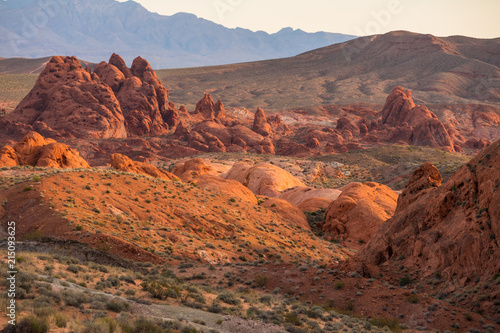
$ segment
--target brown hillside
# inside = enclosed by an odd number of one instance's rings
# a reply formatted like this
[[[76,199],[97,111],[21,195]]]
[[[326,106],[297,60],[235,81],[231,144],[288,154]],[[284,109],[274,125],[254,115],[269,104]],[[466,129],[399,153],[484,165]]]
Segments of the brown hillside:
[[[333,259],[343,259],[350,251],[342,250],[312,235],[306,225],[297,223],[291,210],[280,211],[279,206],[260,207],[251,193],[244,188],[233,196],[230,186],[236,188],[241,185],[222,179],[218,183],[202,177],[199,184],[205,188],[146,176],[120,173],[112,169],[100,171],[93,169],[86,172],[71,171],[55,174],[39,174],[39,179],[31,179],[32,172],[26,177],[27,181],[14,185],[23,176],[22,172],[0,171],[4,188],[0,193],[0,202],[4,203],[0,216],[1,225],[5,227],[8,221],[17,221],[17,238],[34,238],[46,236],[80,241],[96,248],[131,259],[140,261],[169,262],[188,258],[210,263],[239,262],[259,260],[291,260],[295,257],[329,262]],[[297,209],[299,221],[304,214]]]
[[[394,86],[400,85],[413,90],[417,103],[467,103],[478,101],[500,102],[500,71],[498,61],[500,53],[500,39],[483,40],[463,37],[449,37],[445,38],[400,31],[379,35],[369,36],[311,51],[291,58],[214,67],[162,70],[158,72],[160,79],[169,84],[172,100],[194,106],[197,97],[208,91],[218,96],[230,107],[262,108],[273,111],[332,104],[367,103],[381,103]]]

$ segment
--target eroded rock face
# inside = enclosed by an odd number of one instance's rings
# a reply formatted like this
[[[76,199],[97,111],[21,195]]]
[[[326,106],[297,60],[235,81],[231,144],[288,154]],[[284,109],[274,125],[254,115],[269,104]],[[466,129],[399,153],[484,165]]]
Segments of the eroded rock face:
[[[255,132],[263,136],[264,137],[268,137],[272,136],[273,132],[271,125],[268,122],[264,111],[260,108],[258,108],[255,114],[254,121],[252,129]]]
[[[500,270],[500,252],[498,240],[500,235],[500,149],[500,141],[497,141],[460,169],[444,184],[440,186],[441,178],[434,166],[426,164],[414,172],[406,188],[403,192],[394,216],[385,222],[368,244],[355,257],[374,265],[402,258],[406,258],[400,263],[412,269],[420,269],[423,274],[429,275],[437,271],[445,278],[458,279],[463,284],[489,278]]]
[[[326,220],[323,226],[323,231],[331,238],[345,240],[354,244],[365,243],[370,240],[384,222],[393,215],[395,210],[398,196],[395,192],[388,187],[384,185],[372,182],[364,183],[351,183],[341,188],[342,194],[328,206],[326,213]]]
[[[206,174],[210,174],[213,170],[213,168],[205,163],[202,159],[196,158],[187,161],[183,163],[176,165],[172,171],[172,173],[179,177],[182,181],[186,182],[195,181],[201,176]]]
[[[51,139],[47,139],[35,132],[29,132],[23,139],[12,147],[10,146],[4,146],[0,151],[0,166],[10,166],[26,165],[43,167],[62,168],[90,168],[89,164],[81,157],[77,151],[70,148],[66,145],[55,141]]]
[[[461,148],[454,141],[443,124],[436,115],[423,106],[415,105],[412,98],[411,91],[405,90],[401,87],[397,86],[391,92],[387,99],[382,111],[382,124],[391,127],[389,139],[395,142],[402,141],[417,145],[444,148],[450,151],[454,151]]]
[[[126,156],[119,154],[112,154],[110,160],[111,166],[116,169],[120,171],[141,174],[157,178],[160,178],[170,180],[179,180],[179,178],[172,174],[166,171],[160,169],[150,164],[141,162],[133,161]]]
[[[108,64],[104,61],[97,65],[93,74],[88,68],[84,69],[76,57],[52,57],[44,70],[40,75],[34,87],[13,112],[5,118],[6,123],[16,124],[18,128],[27,126],[51,137],[78,138],[124,138],[131,135],[161,135],[166,133],[169,127],[161,115],[172,108],[168,103],[168,91],[157,78],[156,74],[147,61],[139,57],[134,60],[131,69],[127,68],[122,58],[113,53]]]
[[[200,151],[211,152],[245,152],[261,154],[275,154],[275,149],[271,138],[266,138],[259,134],[242,125],[236,125],[228,127],[221,123],[217,118],[213,120],[206,120],[199,123],[186,135],[189,146]]]
[[[317,209],[311,210],[304,210],[311,212],[316,211],[322,208],[327,208],[330,203],[338,198],[342,191],[337,189],[316,189],[305,187],[296,187],[285,190],[280,196],[280,198],[288,201],[293,204],[297,206],[310,209],[318,207]]]
[[[303,212],[296,206],[292,204],[285,200],[277,198],[265,198],[263,202],[259,206],[272,210],[286,219],[291,226],[294,226],[306,230],[311,230],[311,228],[307,221],[307,218]]]
[[[283,169],[273,165],[265,163],[261,163],[254,166],[244,162],[239,162],[234,164],[233,168],[225,175],[225,179],[233,179],[238,181],[250,189],[254,194],[272,197],[278,197],[283,190],[298,186],[305,187],[305,186],[302,182],[287,171]]]
[[[199,114],[205,119],[213,119],[217,118],[219,119],[225,117],[225,110],[224,106],[220,100],[214,102],[210,94],[205,94],[203,98],[198,102],[195,109],[194,114]]]
[[[257,204],[257,199],[255,195],[246,187],[239,182],[233,180],[223,179],[217,176],[205,174],[201,176],[197,179],[196,183],[199,187],[204,188],[227,195],[234,197],[239,199],[253,204]]]
[[[402,87],[398,86],[392,90],[387,99],[382,111],[382,123],[387,124],[394,127],[399,125],[406,121],[405,119],[409,114],[411,109],[415,107],[410,90],[404,90]]]

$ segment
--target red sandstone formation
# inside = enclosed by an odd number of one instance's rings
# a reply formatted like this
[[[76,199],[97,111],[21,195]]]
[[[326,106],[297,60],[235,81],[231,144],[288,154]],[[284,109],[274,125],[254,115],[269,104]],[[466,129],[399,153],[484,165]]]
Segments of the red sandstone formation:
[[[119,154],[111,154],[111,166],[119,171],[128,172],[146,175],[157,178],[161,178],[169,180],[179,180],[179,178],[172,174],[166,171],[160,169],[150,164],[141,162],[133,161],[126,156]]]
[[[13,112],[6,117],[3,122],[6,128],[11,128],[11,134],[21,134],[32,128],[52,137],[77,138],[124,138],[130,135],[159,135],[167,133],[168,127],[161,115],[174,110],[173,105],[168,103],[168,91],[157,78],[156,74],[147,61],[139,57],[135,59],[130,69],[126,67],[124,61],[117,55],[113,53],[109,63],[103,62],[97,65],[93,73],[83,68],[75,57],[52,57],[44,70],[40,75],[34,87]],[[166,116],[167,120],[175,124],[175,113]]]
[[[254,194],[272,197],[278,197],[282,191],[293,187],[300,186],[305,187],[302,182],[287,171],[274,165],[264,163],[253,165],[243,162],[237,162],[233,166],[225,176],[226,179],[232,179],[238,181],[250,189]]]
[[[225,110],[224,106],[220,100],[215,103],[212,98],[211,94],[205,94],[203,98],[197,103],[195,110],[193,114],[197,114],[201,115],[205,119],[213,119],[217,118],[220,119],[225,117]]]
[[[441,185],[441,177],[436,168],[429,164],[425,164],[414,172],[401,196],[394,216],[385,222],[368,244],[357,254],[356,259],[375,265],[402,259],[397,263],[413,270],[420,270],[424,276],[439,272],[444,277],[459,280],[463,284],[480,281],[489,278],[500,271],[500,252],[498,240],[500,236],[500,149],[500,141],[497,141],[456,172],[445,184]]]
[[[29,132],[23,139],[13,146],[4,146],[0,151],[0,166],[11,166],[26,165],[42,167],[63,168],[90,168],[87,162],[81,157],[77,151],[70,148],[66,145],[55,141],[51,139],[46,139],[38,133],[34,132]]]
[[[271,125],[267,122],[267,119],[264,111],[260,108],[258,108],[255,114],[254,121],[252,129],[255,132],[263,136],[264,137],[268,137],[272,136],[273,132]]]
[[[365,243],[370,240],[384,222],[394,214],[398,195],[387,186],[372,182],[364,183],[351,183],[340,189],[342,192],[339,197],[330,204],[326,211],[326,221],[322,228],[324,232],[332,238],[338,238],[346,241],[356,248],[361,243]]]
[[[411,91],[405,90],[401,87],[397,86],[391,92],[387,99],[382,111],[382,123],[393,128],[389,139],[392,141],[402,141],[417,145],[423,145],[444,148],[450,151],[455,151],[455,145],[446,128],[438,119],[436,115],[423,106],[415,105],[412,98]],[[461,147],[457,146],[458,150]]]

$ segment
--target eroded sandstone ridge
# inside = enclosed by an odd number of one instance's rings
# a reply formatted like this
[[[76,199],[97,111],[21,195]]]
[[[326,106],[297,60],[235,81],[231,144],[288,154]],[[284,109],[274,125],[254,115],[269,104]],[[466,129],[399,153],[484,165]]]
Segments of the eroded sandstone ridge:
[[[398,265],[405,265],[429,275],[436,272],[451,279],[460,280],[463,284],[492,276],[500,270],[500,252],[498,240],[500,236],[500,141],[496,141],[459,170],[445,183],[441,185],[442,179],[437,169],[429,163],[423,165],[413,173],[404,191],[399,197],[395,215],[384,223],[368,244],[358,253],[357,258],[375,266],[398,259]]]

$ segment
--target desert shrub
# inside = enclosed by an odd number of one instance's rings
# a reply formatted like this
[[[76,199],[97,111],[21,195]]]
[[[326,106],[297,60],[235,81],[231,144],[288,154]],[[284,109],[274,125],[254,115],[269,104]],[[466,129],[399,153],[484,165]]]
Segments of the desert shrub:
[[[122,301],[118,299],[113,299],[107,302],[106,303],[106,308],[107,310],[119,313],[120,312],[126,311],[128,310],[130,306],[128,302]]]
[[[225,291],[218,295],[216,299],[223,302],[227,304],[234,305],[238,305],[242,302],[240,300],[236,298],[232,292],[228,291]]]
[[[399,286],[401,286],[401,287],[409,285],[409,284],[413,282],[412,281],[410,277],[407,276],[403,277],[402,277],[399,282]]]
[[[260,297],[259,301],[264,304],[269,305],[271,305],[271,302],[273,298],[272,295],[267,294]]]
[[[54,315],[54,321],[57,327],[60,328],[65,328],[67,325],[67,320],[66,316],[63,315],[59,313],[58,313]]]
[[[267,283],[269,279],[268,278],[265,274],[257,274],[256,276],[255,274],[254,280],[255,286],[260,287],[264,287]]]
[[[106,282],[108,282],[110,286],[114,287],[119,288],[121,284],[120,279],[116,276],[112,275],[107,278]]]
[[[70,264],[67,268],[68,271],[73,273],[76,274],[80,271],[80,267],[76,265],[72,264]]]
[[[166,299],[169,297],[174,298],[178,298],[181,293],[180,287],[176,285],[165,280],[144,281],[141,285],[144,290],[150,293],[152,297],[162,300]]]
[[[420,300],[418,296],[414,294],[407,296],[407,301],[412,304],[420,303],[419,302]]]
[[[292,311],[286,314],[285,313],[284,320],[287,324],[288,323],[292,324],[296,326],[301,326],[301,322],[299,317],[297,313],[293,311]]]
[[[39,318],[35,316],[28,316],[21,320],[21,322],[16,326],[9,326],[15,329],[11,332],[30,333],[44,333],[49,332],[49,326],[48,322],[46,318]]]
[[[397,319],[384,317],[380,317],[376,318],[373,318],[369,320],[371,324],[380,328],[388,327],[392,332],[398,332],[402,331],[402,329]]]
[[[68,290],[64,290],[61,295],[63,300],[66,304],[67,305],[75,307],[79,307],[82,304],[86,303],[87,299],[86,295],[80,292],[76,291]]]
[[[137,333],[162,333],[162,328],[154,322],[148,319],[141,317],[134,322],[134,329],[130,332]],[[122,325],[122,331],[124,331],[124,325]]]
[[[345,282],[341,280],[337,280],[339,281],[335,281],[333,286],[334,288],[335,289],[340,290],[344,288],[345,286]]]
[[[128,283],[134,285],[136,284],[134,280],[134,277],[127,275],[121,275],[119,278],[120,280]]]

